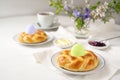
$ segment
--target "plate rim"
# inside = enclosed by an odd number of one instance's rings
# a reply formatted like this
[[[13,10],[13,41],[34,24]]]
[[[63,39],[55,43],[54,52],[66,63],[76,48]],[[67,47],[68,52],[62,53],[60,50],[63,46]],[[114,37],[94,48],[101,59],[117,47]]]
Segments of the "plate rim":
[[[35,25],[38,29],[45,30],[51,30],[59,27],[60,25],[60,23],[58,22],[52,24],[51,27],[47,28],[42,28],[39,24],[39,22],[36,22]],[[56,25],[55,26],[55,24],[56,24]]]
[[[55,63],[54,65],[53,58],[53,57],[59,54],[58,52],[61,52],[59,51],[55,52],[51,57],[51,64],[58,70],[62,72],[67,74],[78,75],[86,75],[93,74],[100,71],[104,69],[106,63],[104,57],[101,57],[103,56],[98,53],[95,53],[98,57],[100,61],[98,62],[101,63],[101,62],[103,63],[99,65],[101,65],[99,69],[97,71],[93,72],[93,70],[86,72],[77,72],[66,70],[62,68],[61,69],[58,65],[57,67]],[[94,69],[95,70],[97,67]]]
[[[53,36],[51,35],[49,35],[51,34],[46,32],[47,36],[48,34],[48,39],[46,41],[38,43],[29,43],[31,44],[27,43],[22,43],[17,40],[18,37],[20,33],[15,34],[12,38],[13,38],[14,41],[22,45],[27,45],[25,46],[30,45],[28,46],[37,45],[41,45],[49,42],[53,40]]]

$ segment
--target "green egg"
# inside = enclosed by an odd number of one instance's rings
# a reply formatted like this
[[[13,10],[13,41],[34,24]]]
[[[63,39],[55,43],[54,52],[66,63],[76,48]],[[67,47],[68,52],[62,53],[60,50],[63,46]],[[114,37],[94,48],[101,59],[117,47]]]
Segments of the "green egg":
[[[79,44],[75,44],[71,49],[71,55],[77,57],[86,55],[85,54],[85,50],[83,46]]]

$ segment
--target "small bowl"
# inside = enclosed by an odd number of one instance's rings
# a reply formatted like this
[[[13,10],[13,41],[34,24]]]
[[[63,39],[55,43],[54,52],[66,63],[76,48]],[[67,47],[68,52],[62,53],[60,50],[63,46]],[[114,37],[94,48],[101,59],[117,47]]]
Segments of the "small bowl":
[[[91,47],[96,49],[105,49],[108,48],[110,45],[109,41],[102,41],[102,42],[99,42],[98,40],[90,40],[88,41],[88,44]],[[97,42],[96,44],[93,45],[93,44],[90,43],[90,42]],[[97,45],[98,42],[100,45]],[[102,44],[102,45],[101,45]]]
[[[53,42],[54,45],[58,47],[63,49],[72,47],[76,42],[74,41],[76,40],[65,38],[58,38],[60,39],[55,39]]]

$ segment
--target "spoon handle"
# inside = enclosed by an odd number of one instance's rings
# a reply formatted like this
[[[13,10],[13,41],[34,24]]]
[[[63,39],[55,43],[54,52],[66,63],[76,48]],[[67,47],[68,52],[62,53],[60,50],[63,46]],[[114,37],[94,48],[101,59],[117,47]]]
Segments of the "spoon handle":
[[[101,40],[99,41],[104,41],[113,39],[118,38],[120,37],[120,36],[116,36],[116,37],[109,38]]]

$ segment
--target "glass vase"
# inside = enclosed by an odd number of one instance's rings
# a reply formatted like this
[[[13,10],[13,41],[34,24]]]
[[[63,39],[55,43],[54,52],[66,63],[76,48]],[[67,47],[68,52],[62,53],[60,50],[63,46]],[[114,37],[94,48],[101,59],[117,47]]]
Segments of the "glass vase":
[[[88,38],[90,34],[89,29],[89,25],[87,24],[88,25],[85,24],[79,29],[75,26],[74,34],[76,38],[84,38],[84,39]]]

